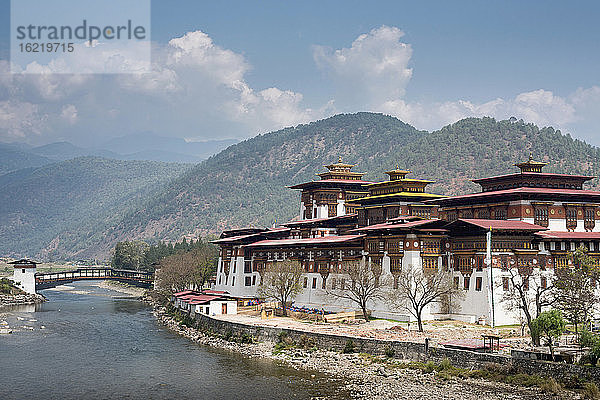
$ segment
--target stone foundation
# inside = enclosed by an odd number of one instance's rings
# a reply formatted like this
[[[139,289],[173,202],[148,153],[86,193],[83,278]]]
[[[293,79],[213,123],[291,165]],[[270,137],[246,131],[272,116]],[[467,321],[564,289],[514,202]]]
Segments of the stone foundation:
[[[592,381],[600,384],[600,368],[526,359],[517,359],[504,355],[484,353],[440,347],[427,346],[423,343],[382,340],[358,337],[309,332],[294,329],[254,326],[212,318],[201,314],[195,315],[199,329],[210,334],[226,335],[232,337],[252,336],[256,341],[277,343],[282,333],[295,342],[308,341],[318,348],[329,350],[341,351],[350,339],[353,343],[356,351],[377,355],[384,355],[388,349],[393,349],[394,357],[399,359],[424,362],[432,361],[438,363],[445,359],[449,360],[452,365],[461,368],[483,369],[491,364],[495,364],[509,368],[513,371],[553,378],[560,380],[575,378]]]

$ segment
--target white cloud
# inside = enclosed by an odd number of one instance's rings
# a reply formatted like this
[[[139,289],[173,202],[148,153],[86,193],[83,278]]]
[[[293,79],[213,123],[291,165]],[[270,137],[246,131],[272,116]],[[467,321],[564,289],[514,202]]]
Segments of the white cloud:
[[[47,116],[41,113],[38,106],[34,104],[24,102],[0,101],[0,132],[5,132],[3,136],[8,140],[23,140],[29,135],[40,135],[43,131]]]
[[[77,112],[77,108],[74,105],[70,104],[69,105],[65,105],[62,109],[61,116],[64,120],[70,124],[72,124],[76,123],[78,116]]]
[[[258,90],[250,86],[245,77],[251,67],[243,55],[219,46],[204,32],[196,31],[171,40],[165,45],[153,44],[153,67],[151,73],[77,75],[61,73],[73,68],[96,68],[95,61],[86,60],[84,52],[73,52],[65,58],[58,58],[44,65],[33,63],[24,67],[25,73],[10,74],[7,61],[0,64],[0,99],[2,106],[2,121],[0,125],[0,140],[13,140],[15,136],[36,141],[43,129],[47,141],[77,136],[82,130],[97,136],[109,132],[119,135],[146,130],[179,137],[218,138],[226,132],[229,137],[251,136],[257,133],[313,120],[324,116],[325,108],[316,110],[303,106],[303,94],[274,87]],[[136,58],[140,53],[135,47],[129,46],[104,55],[104,62],[122,63],[128,68],[136,65]],[[17,121],[14,110],[22,106],[24,111],[19,115],[25,120]],[[91,50],[102,48],[100,44]]]
[[[9,62],[0,60],[0,141],[12,140],[47,141],[80,137],[84,131],[89,138],[146,131],[198,140],[222,137],[244,137],[329,116],[336,112],[375,111],[393,115],[421,129],[433,130],[470,116],[516,117],[543,126],[551,125],[562,129],[577,128],[578,135],[599,144],[600,140],[594,137],[600,113],[600,87],[582,88],[567,96],[560,96],[550,90],[540,89],[518,94],[510,98],[492,98],[484,102],[474,102],[468,99],[440,102],[414,102],[404,97],[413,72],[411,65],[412,45],[403,42],[403,32],[395,27],[382,26],[359,36],[347,48],[333,49],[317,45],[312,49],[315,62],[330,77],[336,88],[335,96],[324,105],[307,106],[302,93],[275,87],[253,88],[246,78],[252,67],[243,55],[218,45],[203,31],[190,32],[163,45],[153,43],[152,73],[94,75],[61,74],[66,59],[57,59],[45,65],[31,64],[25,67],[27,71],[40,73],[11,74]],[[135,66],[138,49],[127,47],[112,53],[106,52],[106,60],[117,60],[130,67]],[[76,52],[68,60],[81,67],[93,67],[82,53]]]
[[[463,98],[453,101],[427,103],[410,101],[405,98],[406,88],[412,76],[410,65],[412,50],[410,44],[402,42],[403,32],[395,27],[382,26],[356,38],[350,47],[335,50],[319,46],[314,48],[313,55],[317,65],[331,77],[337,88],[336,104],[346,111],[359,111],[364,110],[387,113],[394,116],[421,129],[435,130],[445,125],[467,117],[491,116],[500,119],[514,117],[543,126],[553,126],[559,128],[583,127],[582,136],[598,144],[599,139],[591,136],[590,121],[597,121],[600,110],[600,87],[581,89],[566,97],[559,96],[549,90],[542,89],[521,93],[512,98],[496,98],[480,104]]]
[[[332,77],[337,85],[338,94],[336,103],[343,104],[349,101],[360,101],[364,104],[376,105],[402,97],[405,93],[406,86],[412,77],[412,69],[407,66],[413,53],[411,46],[399,40],[405,35],[401,30],[395,27],[381,26],[357,37],[349,48],[333,50],[323,46],[314,46],[313,55],[316,63]]]

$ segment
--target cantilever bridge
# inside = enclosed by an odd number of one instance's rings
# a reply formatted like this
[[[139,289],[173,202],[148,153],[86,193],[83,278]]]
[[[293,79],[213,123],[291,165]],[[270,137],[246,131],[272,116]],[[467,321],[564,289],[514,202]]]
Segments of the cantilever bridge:
[[[127,270],[120,270],[104,267],[97,268],[90,267],[81,268],[71,271],[44,273],[35,273],[35,287],[36,291],[50,288],[80,280],[113,280],[123,282],[137,286],[147,288],[152,287],[154,280],[154,274],[150,272]]]

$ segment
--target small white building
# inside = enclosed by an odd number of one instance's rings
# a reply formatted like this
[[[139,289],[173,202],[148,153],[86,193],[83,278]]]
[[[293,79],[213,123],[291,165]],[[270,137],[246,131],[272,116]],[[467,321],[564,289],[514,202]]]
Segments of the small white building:
[[[227,296],[227,292],[206,290],[201,292],[190,290],[172,294],[171,300],[174,306],[181,310],[195,314],[202,314],[211,316],[229,314],[237,314],[237,300]]]
[[[14,269],[13,274],[13,281],[16,286],[20,288],[27,293],[32,294],[36,294],[35,278],[37,263],[33,261],[26,259],[22,259],[8,263],[13,265]]]
[[[211,316],[220,315],[233,314],[237,314],[237,301],[233,299],[220,298],[216,298],[211,300],[196,300],[191,302],[192,308],[196,314],[202,314]]]

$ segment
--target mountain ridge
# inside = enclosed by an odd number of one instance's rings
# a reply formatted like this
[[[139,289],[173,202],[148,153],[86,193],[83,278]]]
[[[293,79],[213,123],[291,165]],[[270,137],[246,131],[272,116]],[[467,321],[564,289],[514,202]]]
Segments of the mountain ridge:
[[[133,191],[135,198],[124,207],[101,208],[112,212],[109,219],[98,222],[100,215],[92,213],[88,220],[96,224],[88,224],[81,238],[77,238],[77,231],[57,223],[55,236],[37,236],[31,242],[30,255],[51,255],[55,257],[106,258],[117,241],[139,239],[151,242],[159,240],[179,240],[182,236],[216,234],[225,229],[246,226],[267,226],[292,219],[299,214],[299,193],[286,187],[317,178],[315,174],[323,171],[323,165],[334,162],[341,156],[345,162],[356,164],[355,171],[366,172],[365,180],[377,181],[385,179],[384,171],[398,166],[412,171],[411,177],[436,181],[427,188],[431,192],[450,195],[478,191],[471,179],[517,171],[513,164],[527,159],[531,152],[537,160],[548,162],[545,171],[583,174],[596,176],[600,174],[600,149],[550,128],[542,128],[517,120],[497,121],[489,117],[464,119],[433,132],[421,131],[393,117],[372,113],[338,114],[326,119],[266,133],[233,145],[197,165],[184,167],[179,171],[171,171],[168,178],[138,174],[134,179],[161,181]],[[14,215],[20,204],[6,200],[11,205],[0,206],[0,226],[4,214]],[[3,178],[12,182],[10,187],[17,187],[19,180],[27,179],[29,172],[22,171]],[[48,197],[64,216],[66,211],[54,197],[61,195],[42,185]],[[86,197],[83,204],[68,203],[77,210],[97,207],[92,198]],[[33,231],[17,219],[8,222],[23,235]],[[5,245],[0,252],[13,253],[21,249],[14,240],[11,245]],[[49,181],[56,180],[64,186],[55,170]],[[588,187],[598,188],[598,179],[594,179]],[[37,208],[32,213],[47,212]],[[45,217],[52,218],[52,210]],[[87,176],[80,171],[78,177]]]

